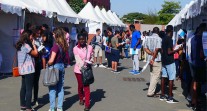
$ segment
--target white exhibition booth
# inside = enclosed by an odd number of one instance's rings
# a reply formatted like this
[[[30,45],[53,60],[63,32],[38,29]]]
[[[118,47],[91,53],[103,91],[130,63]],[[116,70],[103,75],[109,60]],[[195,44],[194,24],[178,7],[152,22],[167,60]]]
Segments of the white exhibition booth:
[[[0,73],[8,73],[12,72],[12,67],[13,59],[15,55],[15,49],[14,45],[15,43],[19,38],[20,34],[20,30],[23,29],[25,24],[29,23],[37,25],[47,24],[50,26],[57,27],[62,26],[70,28],[75,24],[79,24],[79,22],[86,22],[86,20],[78,16],[71,8],[67,3],[65,0],[0,0],[0,34],[0,55],[1,53],[3,59],[2,60],[0,69]]]
[[[193,0],[188,4],[177,14],[176,15],[168,24],[168,25],[172,25],[176,28],[177,27],[182,28],[188,30],[195,30],[195,29],[199,24],[203,22],[207,22],[207,0]]]
[[[169,25],[173,25],[174,27],[174,36],[173,38],[175,42],[178,38],[178,32],[180,29],[184,29],[188,31],[189,32],[195,31],[196,29],[200,24],[201,23],[207,23],[207,0],[193,0],[188,4],[177,14],[175,16],[168,24]]]
[[[72,38],[74,29],[78,29],[80,30],[83,28],[88,27],[89,34],[96,34],[95,29],[99,28],[104,31],[108,26],[112,26],[114,30],[119,28],[126,27],[117,16],[114,12],[108,11],[107,13],[105,9],[100,10],[100,9],[97,5],[95,9],[90,2],[84,7],[82,11],[78,14],[75,13],[65,0],[0,0],[0,51],[0,55],[2,55],[2,63],[0,60],[0,73],[12,73],[12,67],[13,59],[15,55],[15,49],[14,45],[20,36],[20,30],[24,29],[24,27],[27,23],[34,24],[38,26],[43,24],[47,24],[51,27],[65,27],[69,28]]]

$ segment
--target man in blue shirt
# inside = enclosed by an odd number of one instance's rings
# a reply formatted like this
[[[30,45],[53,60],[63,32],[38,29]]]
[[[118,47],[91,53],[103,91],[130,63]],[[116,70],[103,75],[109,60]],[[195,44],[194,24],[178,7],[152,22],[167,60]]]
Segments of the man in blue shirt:
[[[138,50],[138,51],[139,53],[139,51],[141,47],[141,33],[140,32],[136,30],[134,25],[130,25],[130,29],[132,33],[131,48],[132,49],[135,51]],[[129,72],[134,75],[140,74],[139,69],[139,57],[138,53],[137,54],[132,54],[133,66],[133,70]]]
[[[191,52],[189,56],[190,56],[191,60],[190,66],[192,78],[193,78],[192,95],[191,107],[195,110],[196,108],[196,111],[200,111],[201,110],[198,104],[198,99],[201,94],[201,89],[202,83],[205,83],[207,78],[206,71],[206,65],[205,56],[203,50],[202,35],[205,30],[206,32],[207,27],[206,23],[201,23],[196,32],[194,37],[191,40]]]

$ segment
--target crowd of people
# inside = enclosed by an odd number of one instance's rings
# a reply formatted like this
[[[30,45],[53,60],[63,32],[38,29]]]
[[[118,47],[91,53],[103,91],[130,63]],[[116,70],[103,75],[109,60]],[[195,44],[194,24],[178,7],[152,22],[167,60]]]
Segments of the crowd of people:
[[[185,34],[182,38],[180,35],[175,45],[173,45],[173,26],[170,25],[166,27],[165,33],[159,31],[159,27],[154,27],[152,35],[147,36],[143,46],[146,53],[148,54],[147,61],[149,61],[150,67],[150,84],[147,96],[150,97],[157,97],[155,90],[158,83],[160,79],[161,74],[161,91],[160,100],[169,103],[178,103],[178,101],[173,98],[173,92],[174,80],[181,80],[184,84],[184,88],[186,92],[185,96],[189,103],[188,106],[195,111],[204,111],[205,102],[206,98],[205,94],[206,90],[206,82],[207,78],[206,71],[206,57],[203,50],[202,36],[203,32],[207,29],[206,23],[201,23],[193,35],[187,36],[187,31],[184,30]],[[165,85],[168,85],[169,89],[167,92]],[[165,82],[168,81],[168,83]]]
[[[187,37],[187,31],[185,36],[178,39],[176,45],[173,45],[173,26],[167,26],[165,31],[160,31],[159,27],[154,27],[152,32],[150,31],[141,33],[140,31],[136,30],[134,25],[129,26],[130,31],[121,31],[117,30],[113,32],[111,27],[109,27],[102,33],[100,29],[96,29],[96,34],[89,43],[88,40],[88,34],[84,29],[79,33],[77,35],[77,41],[70,39],[68,28],[55,28],[52,33],[46,23],[41,26],[35,26],[27,23],[25,30],[21,34],[20,38],[16,45],[19,72],[22,78],[20,93],[20,101],[21,111],[35,111],[31,106],[39,104],[38,98],[39,86],[39,81],[41,70],[49,67],[53,67],[59,70],[59,80],[57,84],[53,86],[49,86],[49,96],[50,106],[49,111],[63,111],[64,91],[64,82],[65,68],[69,66],[73,59],[72,60],[69,53],[73,53],[75,60],[74,73],[77,79],[78,86],[79,104],[82,105],[86,105],[84,111],[90,111],[90,85],[83,85],[82,78],[81,67],[86,64],[90,64],[95,68],[99,67],[109,69],[112,73],[119,74],[120,72],[118,68],[119,60],[124,58],[128,59],[130,53],[132,60],[133,69],[129,73],[136,75],[141,74],[140,70],[139,61],[142,60],[149,63],[150,69],[150,83],[147,95],[147,97],[159,97],[156,91],[157,85],[161,77],[161,91],[160,100],[169,103],[178,103],[178,101],[173,98],[173,91],[174,81],[176,78],[185,81],[188,94],[185,96],[189,101],[189,106],[198,111],[200,99],[202,97],[201,88],[206,82],[206,59],[204,55],[202,43],[202,33],[207,29],[206,24],[202,23],[197,29],[192,37]],[[103,64],[103,57],[104,53],[107,61],[107,65]],[[168,85],[170,91],[166,91],[166,85]],[[59,98],[56,104],[56,96]],[[32,95],[33,97],[33,103],[32,100]]]

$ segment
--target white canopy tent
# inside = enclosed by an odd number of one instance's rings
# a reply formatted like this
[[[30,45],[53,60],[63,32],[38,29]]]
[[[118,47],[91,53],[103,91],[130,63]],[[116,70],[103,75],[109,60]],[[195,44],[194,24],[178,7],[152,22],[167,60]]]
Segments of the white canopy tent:
[[[0,0],[0,29],[0,42],[1,40],[0,47],[0,52],[3,56],[3,62],[1,67],[0,70],[1,73],[8,73],[12,72],[12,65],[13,59],[15,52],[14,44],[19,37],[20,33],[19,34],[21,27],[21,22],[23,22],[24,17],[25,13],[23,9],[27,9],[28,10],[26,14],[26,15],[30,13],[28,21],[29,20],[35,21],[33,22],[38,24],[35,25],[40,25],[44,23],[47,23],[51,25],[53,21],[51,21],[54,16],[57,17],[58,21],[61,22],[67,22],[76,23],[80,21],[81,20],[86,20],[77,15],[66,2],[65,0]],[[68,25],[68,27],[72,27],[69,24]],[[58,26],[63,24],[57,24]],[[64,26],[67,25],[67,24],[64,24]]]
[[[80,17],[84,18],[89,20],[87,24],[86,23],[86,28],[87,26],[89,30],[89,34],[96,34],[96,29],[98,28],[102,30],[103,29],[103,25],[104,21],[98,16],[91,3],[89,1],[86,5],[78,14]]]
[[[13,14],[17,14],[19,16],[23,15],[22,14],[22,8],[25,8],[23,6],[25,5],[23,3],[16,0],[0,0],[0,4],[1,10],[5,11],[3,12],[9,13],[9,12]]]
[[[89,1],[85,6],[78,14],[80,17],[84,18],[89,20],[89,22],[98,22],[99,23],[100,22],[104,22],[97,14],[94,9],[91,3]]]
[[[113,26],[117,26],[119,25],[115,23],[113,22],[115,21],[111,20],[104,7],[101,11],[103,15],[104,15],[106,19],[112,23],[114,23],[113,25]]]
[[[117,21],[114,17],[111,11],[112,10],[108,10],[107,13],[110,19],[113,20],[114,23],[121,27],[123,25]]]
[[[97,14],[105,23],[109,25],[113,25],[113,23],[108,20],[102,13],[99,7],[97,6],[96,5],[95,10]]]
[[[126,27],[126,26],[119,18],[115,12],[113,12],[113,15],[116,20],[124,27]]]

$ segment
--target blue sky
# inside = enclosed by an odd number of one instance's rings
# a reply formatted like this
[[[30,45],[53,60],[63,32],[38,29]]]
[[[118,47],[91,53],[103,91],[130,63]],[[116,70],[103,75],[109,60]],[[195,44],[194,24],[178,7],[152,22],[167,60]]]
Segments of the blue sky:
[[[158,12],[162,7],[161,6],[164,2],[164,0],[111,0],[111,10],[115,12],[121,17],[126,14],[130,12],[137,12],[146,13],[147,15],[148,11],[153,11],[154,13],[154,11]],[[170,0],[173,1],[180,1],[182,6],[182,9],[188,2],[189,4],[191,0]]]

